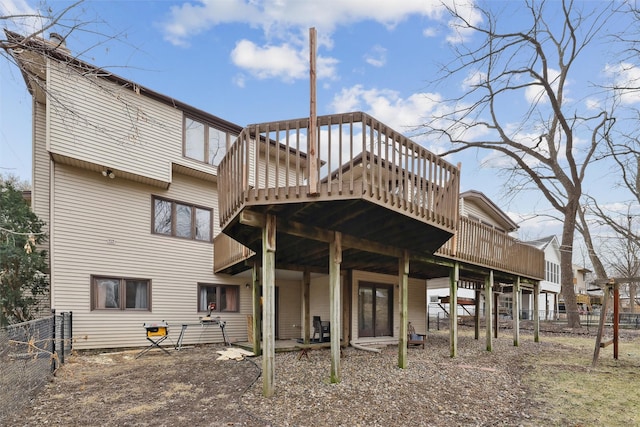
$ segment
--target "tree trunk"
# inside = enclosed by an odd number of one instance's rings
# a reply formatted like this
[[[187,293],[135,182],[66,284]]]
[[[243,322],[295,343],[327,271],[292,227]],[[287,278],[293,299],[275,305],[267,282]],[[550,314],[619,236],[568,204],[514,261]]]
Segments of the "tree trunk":
[[[579,313],[577,309],[577,305],[573,281],[573,267],[572,262],[574,233],[575,232],[577,208],[572,209],[570,204],[567,204],[567,214],[565,215],[560,250],[561,276],[561,291],[564,299],[569,328],[581,328]]]
[[[581,227],[581,233],[587,247],[588,255],[595,272],[597,279],[603,279],[603,280],[608,278],[606,271],[594,247],[592,238],[590,233],[590,229],[588,224],[586,221],[585,214],[584,210],[580,209],[578,211]]]

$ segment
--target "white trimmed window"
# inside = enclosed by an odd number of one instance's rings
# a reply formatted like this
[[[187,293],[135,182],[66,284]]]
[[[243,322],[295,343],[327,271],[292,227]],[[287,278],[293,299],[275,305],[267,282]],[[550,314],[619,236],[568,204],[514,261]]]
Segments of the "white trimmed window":
[[[189,158],[217,166],[225,155],[228,143],[231,139],[236,137],[223,131],[204,123],[185,116],[184,121],[184,133],[183,156]]]

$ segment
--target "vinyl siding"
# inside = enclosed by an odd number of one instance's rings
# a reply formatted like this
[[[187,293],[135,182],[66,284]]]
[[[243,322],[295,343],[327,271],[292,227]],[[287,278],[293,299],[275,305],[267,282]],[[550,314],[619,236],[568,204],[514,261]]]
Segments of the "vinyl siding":
[[[473,216],[480,219],[485,223],[495,227],[503,229],[504,225],[500,224],[486,212],[482,209],[476,204],[467,200],[464,203],[464,208],[463,215],[468,217]]]
[[[302,324],[301,320],[302,312],[302,292],[301,294],[302,285],[300,281],[290,281],[276,280],[276,285],[278,288],[278,333],[277,335],[279,339],[296,339],[302,337]]]
[[[32,193],[32,200],[31,205],[33,210],[39,218],[46,222],[45,228],[48,232],[49,224],[49,186],[50,158],[46,148],[46,132],[45,115],[46,105],[34,102],[33,107],[33,170]]]
[[[32,103],[33,113],[33,124],[32,157],[33,165],[31,209],[45,224],[42,230],[48,233],[50,232],[50,198],[49,183],[50,165],[51,161],[48,153],[46,149],[46,106],[35,101]],[[39,315],[50,315],[51,301],[51,295],[49,294],[44,297],[38,297],[39,301],[38,305]],[[48,240],[39,246],[50,254],[50,242]]]
[[[124,88],[103,79],[80,76],[68,67],[52,62],[49,70],[48,119],[49,126],[48,148],[52,153],[160,181],[171,182],[171,163],[178,163],[196,170],[211,174],[215,173],[215,166],[182,157],[183,114],[180,110],[138,94],[130,88]]]
[[[311,279],[309,292],[310,306],[309,327],[312,335],[313,333],[313,316],[320,316],[322,321],[330,321],[330,310],[329,287],[329,276],[320,276]]]
[[[213,244],[209,243],[151,234],[151,216],[152,194],[201,206],[216,207],[215,184],[176,174],[168,191],[117,178],[112,180],[91,172],[65,165],[55,164],[55,224],[56,236],[54,252],[55,280],[53,289],[57,311],[74,311],[74,323],[75,349],[143,346],[147,344],[143,323],[164,320],[170,324],[170,338],[176,343],[181,323],[196,323],[203,314],[197,312],[197,283],[228,284],[240,284],[240,313],[220,313],[221,319],[227,321],[226,330],[229,340],[247,340],[246,315],[251,313],[251,299],[242,279],[213,274],[212,256]],[[90,291],[91,275],[150,279],[152,283],[152,312],[114,311],[91,310]],[[210,341],[221,342],[222,336],[218,327],[201,328],[191,325],[185,337],[185,344]]]

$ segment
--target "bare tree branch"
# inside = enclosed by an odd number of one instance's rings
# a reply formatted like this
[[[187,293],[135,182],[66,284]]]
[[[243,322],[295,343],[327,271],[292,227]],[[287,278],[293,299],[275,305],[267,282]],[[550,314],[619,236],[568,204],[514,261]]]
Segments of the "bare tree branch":
[[[474,73],[474,79],[464,94],[447,103],[456,107],[435,117],[423,125],[423,133],[445,143],[445,155],[471,150],[488,150],[510,160],[510,166],[500,166],[511,176],[509,194],[532,188],[537,189],[558,213],[563,224],[562,245],[562,291],[567,307],[575,306],[572,271],[572,248],[583,183],[600,147],[608,142],[615,120],[609,111],[579,111],[577,103],[567,99],[565,92],[577,60],[602,32],[614,12],[610,4],[577,7],[573,0],[563,0],[558,14],[558,3],[530,0],[526,2],[529,22],[514,30],[514,22],[496,15],[487,7],[476,7],[476,13],[484,20],[471,22],[453,6],[446,9],[462,31],[473,34],[473,40],[454,47],[452,60],[442,68],[438,83],[455,81],[460,76],[467,80],[470,73]],[[520,114],[515,124],[512,115],[515,95],[529,100],[529,104],[518,109]],[[580,326],[577,314],[570,317],[570,326]],[[588,144],[576,143],[585,134],[589,135]]]

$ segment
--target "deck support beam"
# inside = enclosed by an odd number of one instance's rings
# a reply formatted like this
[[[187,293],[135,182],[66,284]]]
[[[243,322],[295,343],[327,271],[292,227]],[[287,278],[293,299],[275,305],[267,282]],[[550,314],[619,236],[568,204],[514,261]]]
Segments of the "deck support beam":
[[[474,339],[479,341],[480,329],[480,305],[481,291],[478,284],[476,284],[475,291],[475,301],[474,324]]]
[[[405,250],[402,257],[399,260],[399,279],[400,317],[400,333],[398,349],[398,367],[404,370],[407,366],[407,351],[408,329],[408,287],[409,265],[409,253]]]
[[[310,281],[311,275],[309,269],[305,269],[303,273],[303,313],[303,321],[304,343],[309,345],[310,341]]]
[[[520,277],[518,276],[515,281],[513,287],[513,296],[512,294],[513,302],[512,310],[513,326],[513,346],[520,346],[520,301],[521,297],[520,290]]]
[[[252,268],[252,282],[251,286],[252,292],[252,327],[253,331],[252,342],[253,351],[256,356],[261,354],[261,338],[262,340],[261,316],[259,280],[259,266],[255,261]]]
[[[262,278],[263,300],[263,358],[262,365],[263,387],[263,395],[270,398],[274,393],[274,386],[275,336],[275,262],[276,240],[276,217],[272,215],[266,215],[265,225],[262,230]]]
[[[449,303],[450,337],[450,357],[457,357],[458,331],[458,316],[457,307],[458,303],[457,294],[459,278],[459,264],[455,263],[453,267],[450,271],[449,280],[450,296]]]
[[[341,316],[340,304],[341,300],[341,280],[340,267],[342,260],[342,234],[339,232],[335,232],[333,241],[329,245],[329,252],[330,256],[329,265],[330,311],[331,366],[330,383],[339,383],[341,379],[340,355],[341,333],[341,324],[340,320]]]
[[[533,289],[533,316],[534,342],[540,342],[540,319],[539,306],[539,302],[540,282],[535,282]]]
[[[493,292],[494,280],[493,270],[491,270],[489,274],[485,279],[485,307],[486,337],[486,351],[492,351],[492,304],[493,300],[492,296]]]
[[[494,292],[493,297],[494,301],[493,306],[493,314],[494,320],[493,318],[494,326],[494,338],[498,339],[499,329],[499,295],[501,295],[497,292]]]

